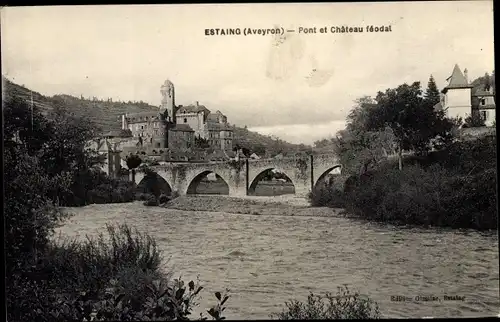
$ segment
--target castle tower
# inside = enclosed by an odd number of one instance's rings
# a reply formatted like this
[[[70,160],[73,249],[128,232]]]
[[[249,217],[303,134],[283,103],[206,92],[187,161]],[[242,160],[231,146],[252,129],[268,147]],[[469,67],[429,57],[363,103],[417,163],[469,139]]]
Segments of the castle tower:
[[[163,113],[167,110],[167,115],[166,122],[175,122],[175,90],[174,85],[171,81],[167,79],[161,87],[160,91],[162,96],[161,104],[160,108],[160,112]]]
[[[445,94],[444,105],[444,109],[446,112],[447,117],[452,118],[461,117],[464,121],[472,112],[471,92],[472,86],[468,82],[467,70],[465,70],[465,76],[456,63],[451,76],[446,80],[450,82],[441,92]]]

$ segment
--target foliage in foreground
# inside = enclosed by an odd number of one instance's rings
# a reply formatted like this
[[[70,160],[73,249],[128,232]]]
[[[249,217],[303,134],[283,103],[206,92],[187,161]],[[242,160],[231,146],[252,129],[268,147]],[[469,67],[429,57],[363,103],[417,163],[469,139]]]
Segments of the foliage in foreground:
[[[197,296],[203,288],[192,281],[186,283],[178,278],[174,280],[160,271],[161,255],[153,238],[132,230],[126,225],[116,227],[107,225],[107,238],[101,233],[95,238],[89,238],[81,242],[72,240],[61,243],[51,242],[43,253],[39,253],[38,260],[29,262],[18,271],[12,274],[7,284],[7,309],[9,321],[97,320],[101,321],[118,320],[160,320],[187,319],[196,305]],[[221,300],[221,293],[215,293],[219,303],[207,312],[216,319],[222,318],[221,313],[228,296]]]
[[[295,300],[285,303],[286,309],[277,314],[272,314],[270,318],[276,318],[280,320],[307,320],[330,319],[377,319],[381,317],[379,311],[378,304],[369,299],[362,296],[357,292],[351,293],[347,286],[339,287],[336,297],[328,292],[325,296],[310,294],[306,303]]]

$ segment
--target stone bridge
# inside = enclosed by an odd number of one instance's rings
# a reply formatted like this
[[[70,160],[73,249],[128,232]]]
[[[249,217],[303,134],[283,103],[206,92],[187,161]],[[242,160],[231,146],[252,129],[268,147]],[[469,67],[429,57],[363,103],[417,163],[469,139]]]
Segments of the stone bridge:
[[[252,193],[259,182],[269,170],[276,170],[286,175],[293,183],[296,195],[305,195],[332,170],[337,168],[341,169],[338,158],[331,154],[319,154],[306,156],[277,159],[244,160],[207,163],[172,163],[164,165],[149,167],[167,182],[171,190],[175,190],[181,195],[193,193],[200,182],[207,174],[214,173],[222,178],[228,186],[230,196],[244,196]],[[138,184],[145,178],[145,169],[136,169],[132,179]]]

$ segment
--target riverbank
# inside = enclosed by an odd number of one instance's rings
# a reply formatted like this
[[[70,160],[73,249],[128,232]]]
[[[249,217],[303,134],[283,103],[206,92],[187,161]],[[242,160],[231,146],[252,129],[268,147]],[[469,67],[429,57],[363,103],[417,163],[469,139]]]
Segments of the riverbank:
[[[303,216],[334,217],[343,217],[343,209],[339,208],[317,207],[311,207],[305,198],[296,197],[293,195],[285,195],[274,197],[258,197],[254,196],[234,197],[215,195],[189,195],[176,198],[161,207],[186,211],[199,211],[218,212],[259,215]]]

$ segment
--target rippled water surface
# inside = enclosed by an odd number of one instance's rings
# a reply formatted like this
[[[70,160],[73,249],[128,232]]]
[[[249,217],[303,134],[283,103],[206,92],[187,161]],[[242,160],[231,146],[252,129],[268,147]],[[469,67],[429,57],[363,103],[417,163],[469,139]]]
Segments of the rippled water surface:
[[[338,285],[345,284],[369,296],[379,303],[381,312],[385,317],[453,317],[496,316],[499,312],[499,287],[498,242],[496,234],[482,234],[471,231],[440,231],[433,229],[402,229],[341,218],[248,215],[236,214],[182,211],[143,206],[140,202],[127,204],[93,205],[81,208],[68,208],[75,215],[60,230],[63,235],[82,237],[104,229],[106,223],[125,222],[155,237],[167,260],[165,269],[174,271],[177,278],[181,273],[184,280],[198,277],[205,287],[200,303],[202,308],[214,303],[212,293],[229,288],[232,294],[225,315],[230,319],[267,319],[270,313],[279,313],[289,299],[305,300],[309,293],[335,292]],[[412,297],[454,295],[465,296],[465,301],[417,302],[393,302],[390,297],[398,295]]]

